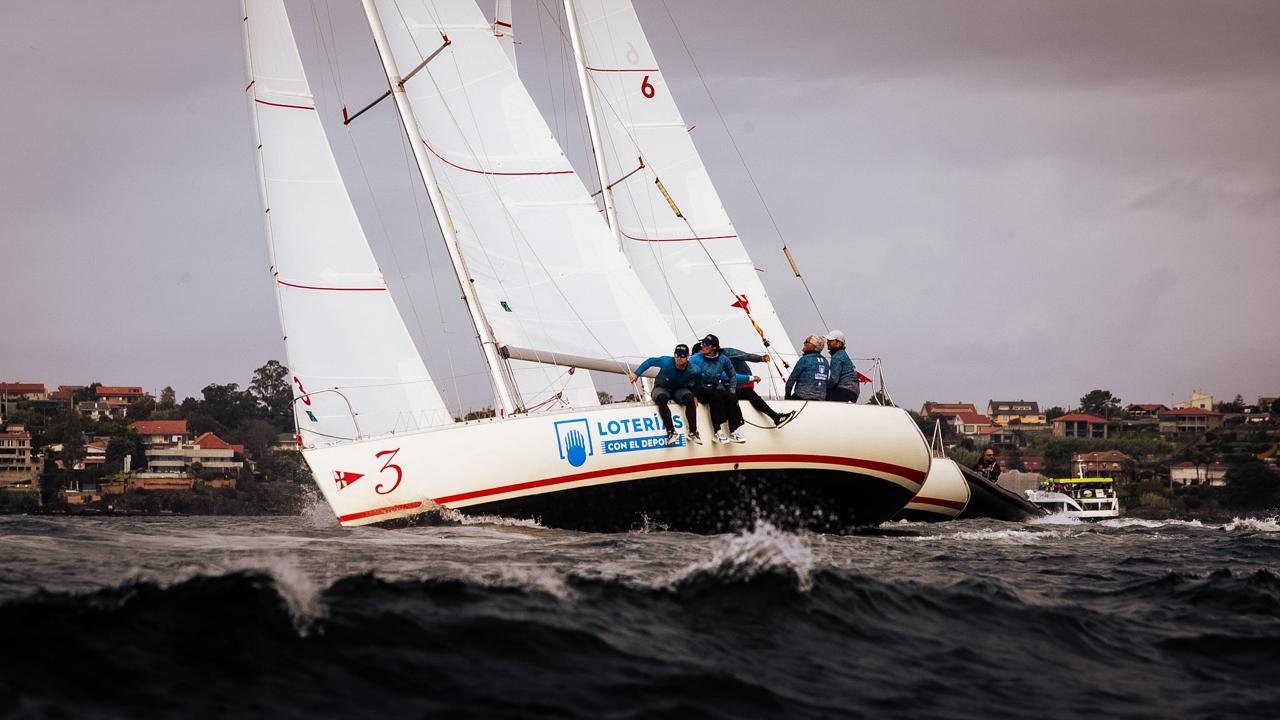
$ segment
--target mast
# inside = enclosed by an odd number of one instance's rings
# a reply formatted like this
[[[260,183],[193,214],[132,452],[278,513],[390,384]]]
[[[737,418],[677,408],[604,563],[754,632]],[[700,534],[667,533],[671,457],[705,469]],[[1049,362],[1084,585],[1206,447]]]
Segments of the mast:
[[[464,302],[467,307],[504,413],[509,415],[519,411],[515,382],[510,376],[499,350],[497,339],[482,310],[459,247],[455,228],[417,131],[418,123],[404,91],[403,82],[393,56],[374,0],[361,0],[404,129],[426,188],[458,281]]]
[[[574,0],[564,0],[567,22],[581,86],[581,91],[585,106],[593,155],[596,165],[608,223],[620,250],[626,255],[619,224],[611,186],[608,177],[599,128],[599,119],[593,91],[592,90],[574,4]]]

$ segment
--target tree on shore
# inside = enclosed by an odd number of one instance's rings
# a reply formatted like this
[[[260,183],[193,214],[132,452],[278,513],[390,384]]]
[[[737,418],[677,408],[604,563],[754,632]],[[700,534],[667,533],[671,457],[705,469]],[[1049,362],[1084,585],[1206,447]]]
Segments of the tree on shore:
[[[1121,399],[1113,395],[1110,391],[1099,389],[1094,389],[1085,394],[1079,401],[1081,411],[1090,414],[1110,419],[1113,414],[1119,410]]]
[[[166,386],[161,391],[159,401],[156,407],[159,410],[173,410],[176,406],[176,391],[170,386]]]
[[[275,360],[270,360],[255,371],[248,390],[249,395],[257,402],[259,409],[265,413],[267,421],[272,423],[280,432],[287,432],[293,427],[293,419],[291,405],[293,398],[292,389],[289,380],[290,374],[288,368]]]

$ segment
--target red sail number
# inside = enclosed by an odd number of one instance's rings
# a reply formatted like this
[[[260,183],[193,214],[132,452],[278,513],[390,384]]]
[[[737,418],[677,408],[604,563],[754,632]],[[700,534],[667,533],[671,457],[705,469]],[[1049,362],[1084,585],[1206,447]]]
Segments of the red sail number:
[[[641,87],[642,93],[645,98],[651,99],[655,96],[656,92],[655,88],[649,80],[649,75],[645,75],[643,78]]]
[[[384,489],[384,485],[380,483],[375,487],[375,491],[379,494],[387,494],[395,490],[402,480],[402,470],[400,466],[391,462],[399,451],[399,447],[391,450],[387,450],[376,453],[375,458],[381,458],[384,456],[389,456],[379,472],[390,470],[395,471],[395,482],[388,488]]]

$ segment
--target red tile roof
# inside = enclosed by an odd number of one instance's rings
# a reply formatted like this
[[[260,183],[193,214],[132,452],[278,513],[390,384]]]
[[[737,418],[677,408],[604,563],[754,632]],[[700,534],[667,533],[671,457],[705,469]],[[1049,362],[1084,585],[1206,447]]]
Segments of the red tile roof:
[[[207,432],[195,439],[194,444],[206,450],[218,449],[222,450],[233,449],[233,447],[211,432]]]
[[[37,393],[41,394],[45,393],[45,386],[41,383],[0,383],[0,393],[26,394],[33,393]]]
[[[144,395],[143,388],[136,386],[104,386],[97,387],[95,392],[98,397],[111,396],[135,396],[140,397]]]
[[[130,424],[129,428],[141,435],[185,435],[189,433],[186,420],[152,420],[148,421],[137,421]]]
[[[1106,419],[1091,415],[1082,413],[1072,413],[1054,418],[1053,423],[1064,422],[1086,422],[1090,424],[1108,424]]]
[[[974,424],[987,426],[992,424],[990,420],[987,416],[974,412],[959,412],[955,413],[946,413],[946,416],[953,417],[960,423],[970,425]]]
[[[964,412],[973,413],[977,412],[976,407],[971,403],[945,403],[929,401],[924,403],[921,414],[930,416],[945,415],[951,415]]]
[[[1144,403],[1142,404],[1134,404],[1128,405],[1129,409],[1135,409],[1150,413],[1169,409],[1165,405],[1157,403]]]
[[[1122,452],[1115,450],[1108,450],[1106,451],[1079,453],[1073,455],[1072,462],[1130,462],[1134,459]]]

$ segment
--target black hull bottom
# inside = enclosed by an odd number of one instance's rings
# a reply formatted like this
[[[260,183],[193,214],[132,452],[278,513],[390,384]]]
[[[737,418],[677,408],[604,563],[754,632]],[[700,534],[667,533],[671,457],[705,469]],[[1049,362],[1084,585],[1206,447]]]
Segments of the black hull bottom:
[[[778,469],[774,470],[721,471],[640,479],[556,491],[459,508],[462,513],[533,519],[548,527],[594,532],[624,532],[643,528],[707,534],[748,530],[763,520],[783,530],[805,530],[827,533],[849,532],[884,522],[899,512],[914,495],[909,489],[873,476],[834,470]]]
[[[970,500],[960,517],[961,519],[974,518],[988,518],[1009,521],[1022,521],[1045,515],[1045,510],[1019,495],[988,480],[967,469],[962,468],[970,489]]]

